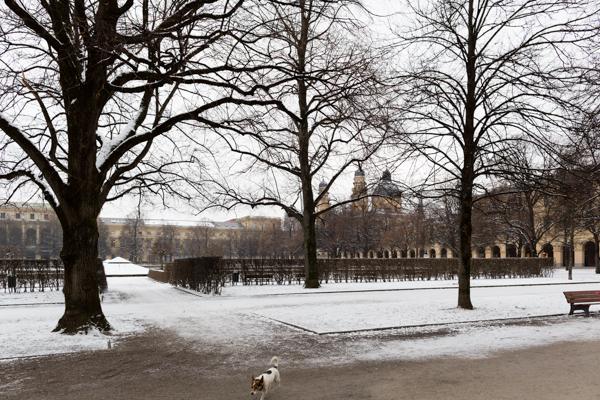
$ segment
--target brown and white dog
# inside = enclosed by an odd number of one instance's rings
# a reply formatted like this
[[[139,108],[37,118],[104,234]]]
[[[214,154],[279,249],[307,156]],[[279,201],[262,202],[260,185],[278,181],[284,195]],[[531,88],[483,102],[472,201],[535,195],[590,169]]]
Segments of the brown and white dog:
[[[254,395],[258,392],[262,392],[260,400],[263,400],[268,393],[272,390],[275,384],[280,385],[280,374],[278,370],[278,364],[279,360],[277,356],[271,358],[271,367],[260,375],[256,377],[252,376],[251,387],[251,395]]]

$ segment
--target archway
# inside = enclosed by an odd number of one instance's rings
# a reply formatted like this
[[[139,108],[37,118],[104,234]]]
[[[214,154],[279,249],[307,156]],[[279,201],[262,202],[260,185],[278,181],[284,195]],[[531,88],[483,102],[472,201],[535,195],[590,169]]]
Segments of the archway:
[[[419,258],[424,258],[425,254],[425,250],[423,249],[419,249]]]
[[[596,262],[597,253],[598,253],[594,242],[590,241],[589,241],[584,244],[584,266],[589,267],[595,266]]]
[[[384,250],[383,254],[383,258],[387,259],[390,258],[390,252],[388,250]]]
[[[374,259],[374,253],[372,250],[368,252],[368,258],[372,259],[373,257]]]
[[[447,258],[448,256],[447,250],[446,248],[442,248],[441,251],[441,258]]]
[[[408,256],[407,250],[401,250],[400,254],[401,258],[407,258]]]
[[[539,255],[544,256],[545,253],[545,257],[550,258],[554,258],[553,248],[552,244],[548,243],[546,243],[546,244],[542,246],[542,253]]]
[[[391,254],[391,258],[395,259],[398,258],[398,252],[397,250],[393,250]]]
[[[499,246],[493,246],[492,249],[492,258],[500,258],[501,255]]]
[[[574,252],[573,248],[569,245],[564,245],[562,250],[563,254],[563,259],[562,266],[568,266],[569,259],[573,261],[571,262],[574,263]]]
[[[484,258],[486,257],[485,252],[485,248],[483,247],[478,247],[477,249],[477,253],[479,258]]]
[[[517,257],[517,249],[516,245],[512,244],[507,244],[506,247],[506,257],[509,258],[513,258]]]
[[[409,255],[410,258],[415,258],[416,255],[415,250],[410,250]]]
[[[435,248],[434,250],[433,248],[429,250],[429,258],[436,258],[436,253]]]

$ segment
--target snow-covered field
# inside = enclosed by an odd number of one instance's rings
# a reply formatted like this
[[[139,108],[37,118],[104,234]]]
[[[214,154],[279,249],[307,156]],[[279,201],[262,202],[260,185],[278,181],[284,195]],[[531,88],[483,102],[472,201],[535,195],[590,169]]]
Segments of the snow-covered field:
[[[285,342],[286,336],[297,341],[307,337],[339,347],[313,361],[342,362],[364,359],[437,357],[446,355],[481,356],[493,351],[571,340],[600,340],[600,317],[553,317],[549,323],[518,325],[477,323],[452,326],[452,334],[429,337],[418,336],[439,328],[414,326],[566,314],[569,308],[561,291],[571,290],[600,289],[600,276],[586,270],[575,270],[575,283],[566,283],[564,272],[557,270],[553,278],[513,280],[475,280],[472,298],[476,309],[472,311],[455,309],[457,293],[455,282],[447,281],[374,283],[370,284],[332,284],[308,293],[299,286],[227,287],[222,297],[198,296],[143,277],[122,277],[108,278],[109,292],[104,295],[103,309],[116,330],[111,340],[116,343],[121,337],[138,333],[151,327],[169,330],[198,348],[210,347],[250,352],[257,343]],[[62,298],[60,291],[43,293],[0,294],[0,359],[106,348],[108,338],[99,334],[68,336],[50,333],[63,311]],[[355,333],[359,331],[393,327],[401,329],[376,333]],[[531,286],[487,287],[507,284]],[[397,333],[415,334],[406,337]]]

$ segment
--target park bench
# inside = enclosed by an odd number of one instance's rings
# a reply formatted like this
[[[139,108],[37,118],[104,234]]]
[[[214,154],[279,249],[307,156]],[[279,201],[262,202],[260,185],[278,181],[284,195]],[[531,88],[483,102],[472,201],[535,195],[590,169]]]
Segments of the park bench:
[[[573,315],[576,310],[581,310],[585,312],[586,317],[589,316],[589,309],[590,305],[596,304],[600,304],[600,290],[598,291],[571,291],[563,292],[568,303],[570,303],[570,310],[569,315]]]

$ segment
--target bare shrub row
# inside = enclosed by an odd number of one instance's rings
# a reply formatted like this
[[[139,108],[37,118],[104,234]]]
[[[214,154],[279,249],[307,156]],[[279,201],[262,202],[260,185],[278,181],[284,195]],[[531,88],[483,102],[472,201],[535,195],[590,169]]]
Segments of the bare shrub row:
[[[220,293],[222,287],[227,284],[259,285],[272,284],[301,284],[304,279],[304,267],[301,259],[219,259],[215,257],[198,258],[177,260],[166,269],[171,284],[206,293]],[[337,282],[374,282],[432,280],[450,280],[458,278],[458,258],[438,259],[412,258],[414,259],[324,259],[318,260],[320,274],[319,278],[322,283]],[[531,278],[551,276],[553,271],[553,260],[548,258],[506,258],[504,259],[473,259],[471,275],[473,279]]]
[[[63,265],[60,259],[46,259],[42,260],[28,259],[0,259],[0,288],[5,292],[13,289],[17,292],[29,292],[51,290],[61,290],[64,280],[64,270]]]

